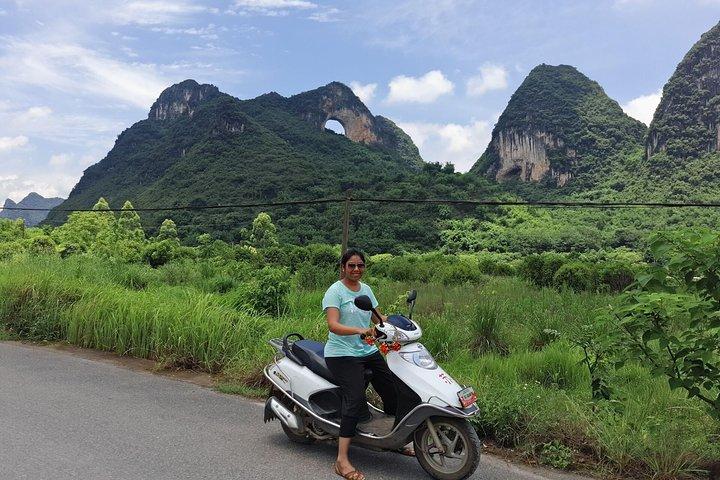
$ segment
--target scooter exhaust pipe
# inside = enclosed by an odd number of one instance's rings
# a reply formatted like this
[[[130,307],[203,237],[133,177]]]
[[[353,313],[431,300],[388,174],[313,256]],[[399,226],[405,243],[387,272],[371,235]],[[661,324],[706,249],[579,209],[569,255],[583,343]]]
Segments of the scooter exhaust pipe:
[[[273,396],[267,399],[265,407],[265,422],[273,418],[269,414],[271,413],[282,422],[291,429],[296,431],[300,431],[300,422],[295,414],[292,412]]]

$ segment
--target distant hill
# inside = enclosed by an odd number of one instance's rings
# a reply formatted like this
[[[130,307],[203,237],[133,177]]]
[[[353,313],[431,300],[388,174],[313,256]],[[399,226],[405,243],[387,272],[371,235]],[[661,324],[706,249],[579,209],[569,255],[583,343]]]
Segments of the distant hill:
[[[693,158],[720,150],[720,22],[710,30],[701,36],[700,40],[688,51],[663,89],[663,95],[650,126],[646,144],[646,153],[649,158],[659,152],[666,152],[669,156],[677,158]]]
[[[30,227],[35,226],[47,217],[49,211],[4,210],[7,208],[12,208],[16,207],[25,208],[51,209],[61,204],[65,200],[59,197],[45,198],[34,192],[32,192],[23,199],[17,203],[10,199],[6,200],[2,210],[0,210],[0,218],[15,219],[21,218],[25,220],[25,225]]]
[[[472,168],[470,172],[489,176],[500,182],[515,180],[523,182],[540,182],[549,186],[562,187],[585,173],[597,170],[609,155],[641,145],[646,129],[642,123],[626,115],[617,102],[607,96],[601,86],[571,66],[565,65],[554,66],[542,64],[533,69],[513,95],[493,130],[491,142],[485,152]]]
[[[120,207],[125,200],[130,200],[136,208],[161,206],[208,205],[338,197],[350,192],[354,195],[411,197],[446,196],[449,188],[442,181],[423,187],[417,177],[422,174],[425,165],[410,137],[390,120],[372,114],[347,86],[337,82],[287,98],[272,92],[250,100],[240,100],[221,92],[214,86],[188,80],[167,88],[152,106],[147,119],[138,122],[120,134],[114,146],[104,159],[87,169],[62,206],[66,209],[91,207],[100,197],[106,198],[112,207]],[[406,245],[431,245],[438,240],[434,217],[421,212],[435,211],[436,205],[412,210],[419,218],[399,214],[407,208],[379,205],[355,206],[354,237],[366,244],[379,245],[377,231],[397,229]],[[321,205],[270,210],[273,217],[292,242],[340,241],[342,205]],[[142,215],[151,228],[167,217],[173,218],[187,237],[205,231],[230,240],[243,235],[242,229],[259,210],[202,212],[191,211],[147,213]],[[347,135],[339,135],[324,128],[328,119],[337,119],[344,127]],[[64,220],[63,212],[53,211],[47,219],[53,223]],[[449,175],[449,182],[465,183],[459,175]],[[476,195],[472,188],[464,187],[462,195]],[[362,220],[363,207],[373,214]],[[451,186],[452,196],[460,189]]]

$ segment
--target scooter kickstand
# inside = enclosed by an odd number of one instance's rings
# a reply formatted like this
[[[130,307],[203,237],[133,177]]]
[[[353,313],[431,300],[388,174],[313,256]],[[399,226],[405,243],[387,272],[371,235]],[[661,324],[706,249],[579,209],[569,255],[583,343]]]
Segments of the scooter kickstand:
[[[445,454],[445,446],[440,440],[434,425],[430,419],[431,418],[426,419],[427,426],[432,438],[435,445],[440,451],[439,453],[443,455]]]

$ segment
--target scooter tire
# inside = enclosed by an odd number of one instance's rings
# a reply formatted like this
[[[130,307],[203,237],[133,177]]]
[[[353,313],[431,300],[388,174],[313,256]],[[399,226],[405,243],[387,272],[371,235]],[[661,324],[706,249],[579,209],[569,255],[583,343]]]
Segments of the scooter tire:
[[[458,437],[457,441],[462,441],[466,453],[464,461],[455,471],[443,471],[428,451],[427,444],[430,434],[425,423],[415,431],[413,441],[416,457],[423,469],[432,477],[438,480],[464,480],[473,474],[479,465],[481,448],[481,443],[475,430],[467,420],[449,417],[430,417],[436,430],[449,429],[456,430]]]
[[[291,441],[295,443],[309,445],[315,442],[314,438],[306,434],[299,434],[294,431],[286,425],[281,421],[281,425],[283,430],[286,435]]]

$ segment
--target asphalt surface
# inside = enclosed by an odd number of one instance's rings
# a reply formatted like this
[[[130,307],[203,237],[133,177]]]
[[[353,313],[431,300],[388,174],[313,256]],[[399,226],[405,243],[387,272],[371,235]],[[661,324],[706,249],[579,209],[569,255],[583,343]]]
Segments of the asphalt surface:
[[[297,445],[286,439],[277,421],[267,424],[262,421],[262,404],[234,396],[221,394],[207,388],[149,373],[134,371],[98,360],[89,360],[51,349],[12,342],[0,342],[0,479],[60,480],[65,479],[271,479],[312,480],[340,478],[331,472],[336,447],[332,444]],[[415,459],[394,454],[380,453],[354,448],[350,456],[356,466],[365,472],[368,479],[429,479]],[[532,480],[581,478],[512,465],[495,457],[484,455],[472,480],[523,479]]]

